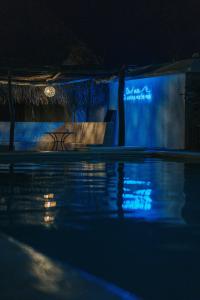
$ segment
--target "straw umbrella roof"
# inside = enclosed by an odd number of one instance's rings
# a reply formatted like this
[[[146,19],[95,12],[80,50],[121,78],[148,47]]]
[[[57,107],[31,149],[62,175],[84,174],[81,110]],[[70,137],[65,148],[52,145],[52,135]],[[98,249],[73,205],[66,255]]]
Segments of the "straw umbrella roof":
[[[25,68],[14,68],[10,70],[12,86],[12,94],[16,103],[25,103],[34,105],[56,103],[62,104],[69,100],[69,97],[79,97],[80,99],[87,98],[90,87],[90,82],[93,81],[93,88],[96,92],[101,93],[101,91],[105,90],[105,85],[104,80],[112,76],[117,72],[114,70],[105,70],[104,68],[97,66],[67,66],[63,65],[59,67],[49,66],[38,68],[27,69]],[[0,70],[0,103],[3,104],[7,103],[8,91],[8,71],[5,67]],[[44,93],[44,88],[49,85],[56,87],[56,95],[49,99]]]

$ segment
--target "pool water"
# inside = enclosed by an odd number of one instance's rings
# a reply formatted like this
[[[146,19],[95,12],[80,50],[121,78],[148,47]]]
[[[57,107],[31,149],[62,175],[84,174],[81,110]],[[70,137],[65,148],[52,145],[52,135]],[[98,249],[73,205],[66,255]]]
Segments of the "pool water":
[[[200,270],[200,193],[199,189],[200,169],[200,164],[148,159],[138,159],[132,162],[94,162],[48,163],[36,164],[32,163],[0,164],[0,226],[2,231],[29,245],[51,257],[64,263],[68,262],[79,268],[115,284],[122,288],[134,293],[142,299],[200,299],[200,288],[199,284]]]

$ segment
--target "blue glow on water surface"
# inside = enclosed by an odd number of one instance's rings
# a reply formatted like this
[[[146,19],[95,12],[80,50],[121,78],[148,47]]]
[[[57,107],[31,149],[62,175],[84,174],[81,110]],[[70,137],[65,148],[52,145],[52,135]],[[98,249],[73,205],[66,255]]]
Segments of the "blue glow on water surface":
[[[142,197],[132,196],[135,198],[131,200],[124,200],[123,205],[122,204],[123,209],[128,210],[150,210],[152,207],[152,203],[151,205],[152,199],[149,197]],[[126,195],[123,195],[124,199]]]
[[[125,178],[124,183],[125,184],[129,184],[142,185],[144,184],[148,186],[152,183],[150,181],[144,182],[146,181],[132,180]]]
[[[134,180],[126,179],[123,184],[131,186],[128,188],[124,187],[123,192],[124,190],[123,196],[122,194],[123,199],[123,203],[122,206],[124,210],[145,210],[143,211],[150,210],[152,207],[152,199],[151,197],[152,191],[149,187],[151,184],[151,182],[147,181],[148,182],[138,180]],[[137,185],[142,185],[146,186],[149,188],[141,189],[137,189]]]
[[[182,200],[173,202],[173,195],[177,195],[184,198],[181,185],[176,184],[177,178],[183,176],[182,169],[178,166],[174,166],[173,173],[170,165],[159,163],[154,165],[150,162],[144,163],[123,163],[119,168],[118,163],[75,163],[65,162],[64,165],[60,164],[15,164],[14,168],[10,169],[9,165],[2,165],[0,169],[0,175],[1,179],[0,190],[1,194],[0,201],[0,210],[6,211],[7,200],[9,205],[9,209],[22,210],[26,216],[26,211],[33,211],[36,223],[39,221],[49,225],[58,222],[67,222],[68,217],[61,221],[58,217],[58,213],[71,212],[72,214],[81,213],[89,213],[91,217],[97,213],[103,216],[105,212],[117,217],[119,211],[123,210],[126,216],[138,218],[143,218],[149,220],[154,220],[175,214],[178,219],[182,204]],[[16,179],[19,175],[27,185],[21,185]],[[14,192],[10,193],[10,185],[12,184]],[[170,198],[170,201],[163,201],[163,198]],[[173,190],[174,192],[168,195],[168,190]],[[5,185],[6,178],[11,180]],[[160,177],[162,173],[163,181],[160,182]],[[38,213],[34,213],[35,209],[42,212]],[[163,175],[163,166],[165,166],[165,172]],[[23,218],[28,222],[29,218]],[[23,197],[19,198],[20,192]],[[10,205],[11,202],[16,205]],[[53,198],[49,196],[53,194]],[[131,212],[135,214],[131,216]],[[48,195],[48,202],[46,199]]]
[[[151,210],[152,206],[152,199],[151,197],[152,193],[152,189],[150,188],[151,184],[151,181],[140,180],[136,180],[126,176],[124,178],[123,184],[125,185],[123,189],[123,193],[122,198],[123,196],[123,202],[122,206],[124,210],[145,210],[143,211]],[[127,174],[127,170],[129,174],[129,171],[126,167],[125,170]]]
[[[22,163],[16,162],[0,164],[0,223],[1,231],[6,233],[46,255],[55,259],[61,263],[74,265],[107,281],[105,288],[123,299],[128,299],[125,290],[130,291],[140,299],[175,299],[180,298],[199,299],[199,271],[200,261],[199,257],[200,245],[199,241],[200,231],[199,227],[200,201],[199,181],[200,175],[200,164],[195,162],[157,159],[131,158],[130,162],[117,161],[113,162],[99,161],[67,161],[65,156],[65,161],[55,162]],[[92,282],[96,283],[96,278],[87,278]],[[45,208],[45,202],[52,203]],[[117,286],[126,289],[120,291]]]

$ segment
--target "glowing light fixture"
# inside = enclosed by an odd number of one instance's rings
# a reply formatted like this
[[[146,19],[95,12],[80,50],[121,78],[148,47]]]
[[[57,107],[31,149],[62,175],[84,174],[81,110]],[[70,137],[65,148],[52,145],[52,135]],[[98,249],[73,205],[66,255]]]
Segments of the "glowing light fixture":
[[[55,96],[56,92],[55,88],[52,86],[46,86],[44,90],[44,94],[48,97],[50,98],[54,96]]]

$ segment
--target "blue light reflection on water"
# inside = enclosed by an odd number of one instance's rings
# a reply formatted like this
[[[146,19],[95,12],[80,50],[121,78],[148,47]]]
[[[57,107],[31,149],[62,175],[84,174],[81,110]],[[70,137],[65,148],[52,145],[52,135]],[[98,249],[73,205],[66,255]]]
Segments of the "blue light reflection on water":
[[[138,210],[136,209],[143,210],[150,210],[152,207],[152,200],[151,196],[152,190],[150,189],[144,189],[142,190],[136,190],[136,191],[131,193],[131,191],[130,189],[127,193],[126,189],[124,194],[123,192],[123,203],[122,205],[123,209],[134,210]]]
[[[152,207],[152,200],[151,195],[153,190],[148,187],[152,184],[151,183],[150,181],[135,180],[128,178],[125,177],[123,182],[124,186],[123,191],[124,189],[124,192],[122,196],[123,198],[123,202],[122,206],[124,210],[150,210]],[[142,185],[143,189],[140,189]]]
[[[123,179],[122,207],[125,212],[138,212],[140,216],[147,217],[147,212],[150,212],[152,210],[153,198],[152,200],[153,189],[152,178],[147,178],[145,173],[141,173],[141,167],[143,168],[142,164],[138,165],[135,169],[135,164],[129,165],[131,164],[125,164],[122,166],[123,174],[124,174]]]
[[[184,164],[169,163],[156,160],[147,161],[143,163],[127,163],[123,165],[123,178],[122,207],[124,212],[130,214],[126,217],[140,218],[151,221],[158,220],[172,220],[180,223],[184,222],[182,215],[182,209],[185,203],[184,184]]]
[[[180,290],[181,297],[190,295],[188,285],[193,292],[191,299],[198,299],[199,291],[199,234],[200,192],[199,188],[200,164],[196,163],[169,161],[136,159],[131,163],[115,162],[85,162],[41,164],[15,164],[12,169],[9,165],[0,165],[0,224],[9,228],[26,242],[34,240],[35,245],[43,244],[43,250],[50,254],[55,246],[55,257],[69,259],[70,255],[75,256],[73,261],[79,262],[87,270],[92,258],[98,275],[108,273],[108,279],[121,284],[135,292],[135,288],[140,287],[138,295],[143,299],[163,299],[163,290],[166,294],[164,299],[175,299]],[[56,208],[44,209],[44,195],[48,195],[48,202],[52,197],[52,193],[57,204]],[[32,227],[39,224],[53,226],[53,230],[45,231],[40,226]],[[121,207],[124,213],[117,214]],[[148,297],[152,293],[159,297]],[[94,269],[93,266],[88,270],[92,273]],[[80,244],[84,251],[79,251]],[[198,270],[195,272],[188,272],[188,270]],[[157,223],[150,225],[149,221]],[[17,224],[21,226],[8,226]],[[142,296],[145,290],[146,296]],[[120,280],[117,274],[121,275]],[[183,284],[184,282],[193,284]]]
[[[14,211],[17,216],[14,221],[40,223],[46,223],[50,224],[58,222],[66,222],[71,215],[81,218],[113,217],[116,218],[123,212],[124,217],[130,218],[139,218],[152,221],[160,219],[177,220],[179,223],[182,219],[181,212],[185,200],[184,191],[184,164],[169,163],[158,161],[144,161],[146,162],[124,163],[88,163],[84,162],[80,163],[48,164],[15,164],[12,169],[7,165],[0,165],[0,212],[8,215]],[[48,203],[44,203],[48,194]]]

